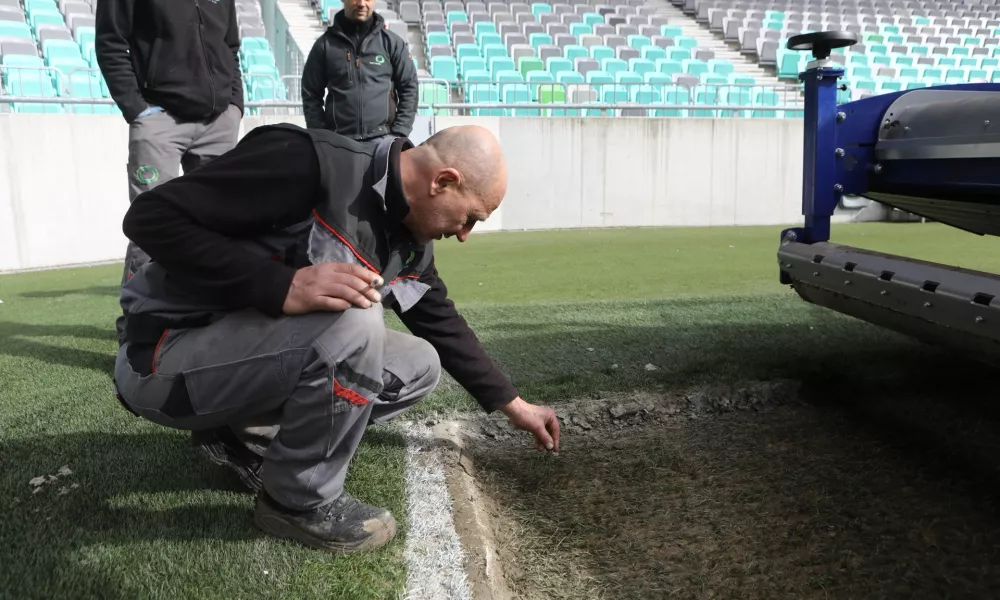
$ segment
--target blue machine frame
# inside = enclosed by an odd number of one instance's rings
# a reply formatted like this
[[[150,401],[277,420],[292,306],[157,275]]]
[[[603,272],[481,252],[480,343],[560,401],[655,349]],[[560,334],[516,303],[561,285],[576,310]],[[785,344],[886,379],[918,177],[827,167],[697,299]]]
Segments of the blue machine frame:
[[[810,63],[811,67],[799,75],[805,89],[802,210],[804,226],[782,230],[781,239],[808,244],[829,241],[831,232],[830,220],[843,194],[864,196],[869,191],[870,177],[879,175],[882,167],[876,163],[874,153],[880,128],[891,125],[885,114],[901,96],[919,91],[924,88],[888,93],[838,105],[837,93],[841,86],[838,81],[844,74],[844,69],[836,65]],[[954,172],[955,165],[936,165],[933,175],[926,172],[927,165],[910,165],[899,170],[894,177],[914,181],[935,177],[941,180],[941,170]],[[1000,84],[960,84],[933,87],[934,91],[977,91],[1000,92]],[[1000,173],[995,173],[989,185],[996,185],[1000,178]]]
[[[937,344],[945,344],[976,359],[1000,366],[1000,276],[831,243],[831,218],[843,194],[865,196],[976,234],[1000,235],[1000,117],[1000,84],[969,84],[938,86],[888,93],[838,105],[837,94],[844,68],[829,59],[832,49],[857,43],[850,33],[820,32],[793,37],[788,48],[813,51],[814,59],[800,76],[805,88],[802,204],[803,226],[782,230],[778,254],[780,282],[790,286],[806,301]]]

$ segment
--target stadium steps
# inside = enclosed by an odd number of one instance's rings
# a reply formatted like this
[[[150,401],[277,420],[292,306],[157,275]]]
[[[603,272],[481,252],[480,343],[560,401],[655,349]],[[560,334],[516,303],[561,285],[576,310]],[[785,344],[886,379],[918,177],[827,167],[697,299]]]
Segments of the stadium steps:
[[[278,0],[278,6],[289,26],[289,32],[303,55],[303,67],[305,59],[318,38],[327,30],[318,19],[316,10],[308,0]],[[299,71],[296,75],[301,75],[301,66]]]
[[[695,19],[687,15],[680,9],[674,6],[667,0],[647,0],[646,6],[655,7],[657,14],[665,15],[670,19],[670,23],[681,27],[684,35],[692,37],[697,40],[699,48],[709,49],[715,54],[715,58],[727,60],[733,63],[735,72],[752,76],[760,85],[780,85],[784,83],[771,72],[766,70],[731,47],[725,41],[697,23]]]

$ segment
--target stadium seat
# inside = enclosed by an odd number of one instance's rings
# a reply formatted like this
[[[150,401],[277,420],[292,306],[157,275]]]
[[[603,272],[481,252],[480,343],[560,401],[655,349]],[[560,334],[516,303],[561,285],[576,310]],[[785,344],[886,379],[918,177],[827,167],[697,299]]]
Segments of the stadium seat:
[[[418,104],[423,105],[448,104],[450,100],[448,88],[442,84],[429,82],[420,82],[418,88],[419,92]],[[445,109],[434,109],[422,107],[418,109],[418,114],[429,116],[436,114],[446,114]]]

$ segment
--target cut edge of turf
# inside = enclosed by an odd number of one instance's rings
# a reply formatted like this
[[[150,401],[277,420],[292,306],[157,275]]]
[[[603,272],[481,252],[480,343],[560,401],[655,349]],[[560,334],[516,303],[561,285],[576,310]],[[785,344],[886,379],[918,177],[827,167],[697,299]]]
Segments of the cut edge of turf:
[[[441,589],[441,582],[458,580],[451,574],[460,564],[472,595],[464,596],[437,594],[436,598],[468,598],[472,600],[511,600],[516,597],[514,581],[519,580],[519,567],[511,555],[517,552],[519,525],[515,507],[505,507],[490,495],[477,475],[474,450],[481,451],[484,446],[509,449],[520,441],[524,452],[532,452],[529,434],[516,430],[502,418],[473,412],[451,411],[439,418],[427,417],[419,421],[408,421],[402,425],[421,459],[439,469],[447,489],[446,509],[424,510],[423,516],[411,513],[411,520],[432,517],[438,534],[449,540],[458,539],[461,546],[459,552],[438,552],[437,569],[429,572],[422,564],[416,570],[430,579],[430,585],[423,581],[423,589]],[[613,434],[685,418],[694,419],[744,411],[768,412],[778,407],[801,404],[800,382],[791,380],[745,381],[731,385],[696,386],[670,393],[635,392],[606,395],[598,399],[571,399],[555,408],[563,435],[569,438],[592,434]],[[447,525],[437,525],[445,512],[450,517]],[[440,559],[445,555],[452,557],[450,565]],[[413,501],[408,483],[408,503]],[[443,490],[435,489],[435,501]],[[414,567],[407,557],[413,579]],[[422,597],[406,595],[406,599]]]

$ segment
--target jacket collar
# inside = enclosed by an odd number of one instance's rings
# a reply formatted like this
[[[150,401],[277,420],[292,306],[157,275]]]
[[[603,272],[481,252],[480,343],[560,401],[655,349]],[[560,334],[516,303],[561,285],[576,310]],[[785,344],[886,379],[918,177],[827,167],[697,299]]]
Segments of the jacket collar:
[[[373,188],[378,194],[382,201],[382,207],[393,230],[397,228],[409,212],[409,204],[402,187],[400,171],[400,153],[415,146],[406,136],[380,139],[375,150],[374,160],[375,174]]]

